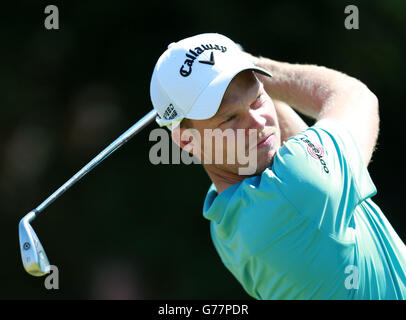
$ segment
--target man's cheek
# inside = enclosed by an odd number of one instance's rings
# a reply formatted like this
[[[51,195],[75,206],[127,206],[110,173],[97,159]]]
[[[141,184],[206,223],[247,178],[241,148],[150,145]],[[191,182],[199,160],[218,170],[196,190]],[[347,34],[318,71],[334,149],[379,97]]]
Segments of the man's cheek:
[[[258,153],[256,148],[250,148],[249,151],[248,156],[242,158],[243,163],[239,163],[243,165],[247,164],[246,166],[242,167],[241,166],[238,170],[239,175],[245,175],[249,176],[250,175],[254,175],[257,171],[258,165],[257,156],[258,158]]]
[[[246,138],[246,131],[242,129],[237,131],[237,157],[239,165],[244,166],[239,168],[239,175],[252,175],[256,173],[257,167],[257,129],[249,129],[248,136]],[[247,145],[247,139],[248,141],[248,148]]]

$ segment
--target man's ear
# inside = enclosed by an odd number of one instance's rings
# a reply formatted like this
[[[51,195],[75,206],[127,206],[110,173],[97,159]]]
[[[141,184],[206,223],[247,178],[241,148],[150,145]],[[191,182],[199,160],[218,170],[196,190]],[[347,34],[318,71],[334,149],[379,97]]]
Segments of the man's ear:
[[[172,130],[171,135],[174,142],[183,150],[186,146],[193,147],[193,140],[192,135],[189,129],[183,128],[181,126],[177,126],[176,128]]]
[[[199,133],[196,129],[190,128],[183,128],[179,126],[173,129],[171,133],[172,139],[180,148],[193,155],[198,157],[200,159],[200,137]]]

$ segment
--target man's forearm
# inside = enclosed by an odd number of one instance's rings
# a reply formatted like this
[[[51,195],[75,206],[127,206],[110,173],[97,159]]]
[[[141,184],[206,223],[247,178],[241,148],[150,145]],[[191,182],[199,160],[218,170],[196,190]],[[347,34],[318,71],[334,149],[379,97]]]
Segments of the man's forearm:
[[[283,101],[300,112],[317,120],[324,119],[333,119],[339,121],[349,130],[356,142],[366,165],[368,165],[375,147],[379,130],[379,105],[378,98],[361,81],[337,71],[323,67],[311,65],[301,65],[279,62],[264,58],[254,58],[257,65],[268,70],[273,74],[272,78],[264,76],[258,76],[263,83],[265,89],[271,97]]]
[[[257,65],[268,70],[274,75],[271,79],[261,75],[259,80],[263,81],[265,90],[274,98],[285,102],[292,107],[302,113],[315,119],[318,119],[321,113],[328,108],[330,103],[335,103],[341,99],[348,99],[348,95],[355,91],[359,91],[364,85],[359,81],[340,72],[320,66],[310,65],[302,65],[280,62],[260,57],[256,62]]]

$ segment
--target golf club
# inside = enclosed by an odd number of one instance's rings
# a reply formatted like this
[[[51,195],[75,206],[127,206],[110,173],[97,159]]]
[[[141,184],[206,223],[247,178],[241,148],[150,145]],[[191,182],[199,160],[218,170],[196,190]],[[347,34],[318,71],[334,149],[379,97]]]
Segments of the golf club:
[[[73,185],[94,168],[116,150],[124,144],[154,120],[157,115],[156,110],[152,110],[116,139],[85,166],[37,207],[22,218],[19,224],[19,236],[21,256],[24,267],[27,272],[34,276],[42,276],[50,272],[50,264],[43,248],[39,240],[30,223],[45,209]]]

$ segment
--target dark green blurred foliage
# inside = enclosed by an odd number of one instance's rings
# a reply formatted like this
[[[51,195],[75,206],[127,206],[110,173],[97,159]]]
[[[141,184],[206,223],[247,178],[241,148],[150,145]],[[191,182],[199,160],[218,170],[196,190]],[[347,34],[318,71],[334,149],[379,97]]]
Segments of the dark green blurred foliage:
[[[363,81],[380,99],[381,129],[377,151],[369,168],[379,193],[374,197],[402,239],[406,242],[406,221],[402,207],[403,153],[405,107],[406,5],[403,1],[217,1],[193,2],[184,0],[139,2],[133,1],[61,1],[45,2],[29,0],[3,3],[0,8],[0,144],[1,148],[0,167],[1,236],[3,250],[0,277],[2,299],[130,298],[139,299],[158,299],[250,298],[222,264],[211,242],[208,222],[202,216],[203,201],[210,182],[203,169],[197,165],[151,165],[148,151],[154,143],[148,140],[150,130],[158,125],[153,124],[104,162],[47,209],[33,224],[53,265],[59,266],[60,290],[47,292],[43,284],[44,279],[34,278],[25,273],[20,262],[17,227],[19,219],[41,202],[120,134],[150,110],[149,83],[155,62],[169,43],[198,33],[217,32],[227,35],[251,53],[289,62],[318,64],[342,71]],[[347,30],[344,26],[344,7],[350,4],[357,5],[360,13],[360,30]],[[60,30],[44,29],[44,7],[49,4],[58,5],[60,17]]]

